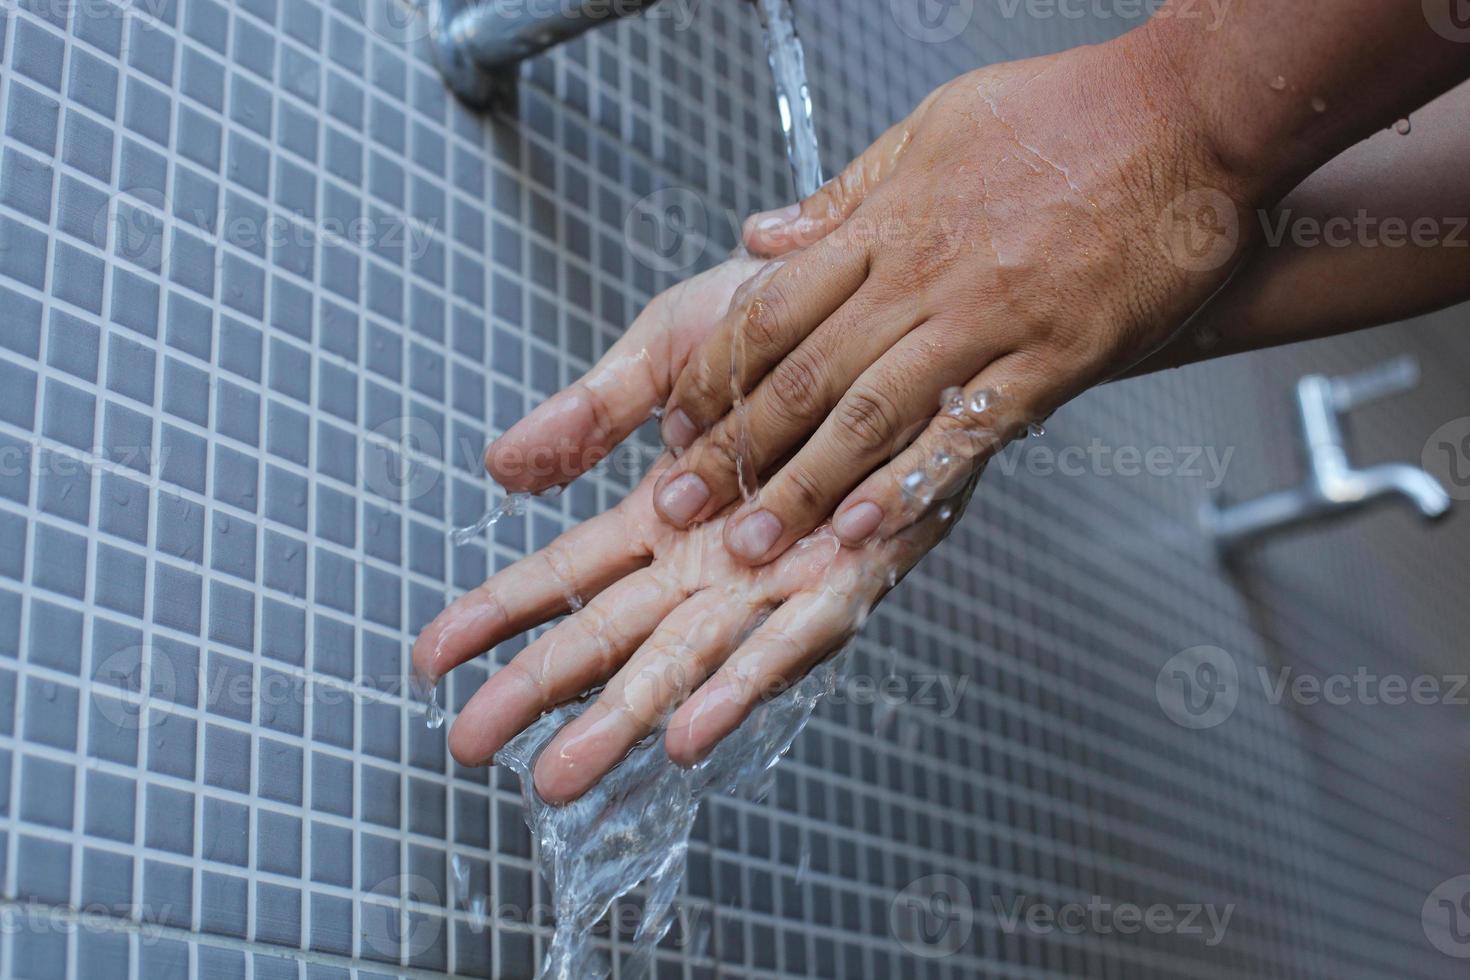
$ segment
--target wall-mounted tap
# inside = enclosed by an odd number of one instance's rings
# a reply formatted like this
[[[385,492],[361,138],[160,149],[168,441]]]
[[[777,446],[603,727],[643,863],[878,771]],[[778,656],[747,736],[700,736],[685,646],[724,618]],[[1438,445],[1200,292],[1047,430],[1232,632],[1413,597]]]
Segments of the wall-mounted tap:
[[[1202,518],[1205,529],[1224,550],[1265,535],[1337,517],[1384,500],[1402,498],[1410,503],[1428,520],[1440,519],[1450,511],[1451,499],[1435,478],[1421,469],[1403,464],[1390,464],[1357,470],[1349,462],[1341,417],[1356,407],[1414,387],[1419,381],[1419,366],[1413,357],[1405,356],[1358,374],[1334,379],[1319,375],[1304,376],[1297,385],[1297,399],[1306,451],[1307,479],[1301,486],[1221,509],[1212,501],[1207,502]]]
[[[430,0],[429,22],[433,52],[447,86],[465,103],[478,108],[488,105],[505,76],[505,71],[527,58],[611,20],[638,13],[654,5],[655,0],[451,0]]]

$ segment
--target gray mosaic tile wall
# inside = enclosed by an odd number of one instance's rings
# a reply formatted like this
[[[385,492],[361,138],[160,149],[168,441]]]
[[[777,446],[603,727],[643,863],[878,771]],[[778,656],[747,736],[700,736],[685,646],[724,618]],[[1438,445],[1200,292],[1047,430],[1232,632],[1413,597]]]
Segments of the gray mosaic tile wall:
[[[624,221],[638,200],[658,188],[687,188],[735,216],[784,201],[789,186],[753,18],[736,3],[611,27],[525,67],[516,107],[480,118],[450,102],[423,50],[419,19],[387,0],[80,0],[0,4],[0,872],[0,975],[8,977],[221,977],[532,976],[548,929],[530,910],[544,902],[515,788],[502,773],[459,770],[402,695],[407,643],[445,600],[624,493],[628,477],[603,472],[497,529],[492,547],[450,551],[444,532],[479,515],[488,500],[476,459],[485,441],[594,360],[650,295],[673,279],[630,256]],[[1204,478],[988,475],[963,526],[879,611],[856,650],[852,672],[916,689],[937,675],[965,687],[956,705],[829,703],[797,745],[767,801],[708,806],[692,850],[682,926],[665,945],[660,977],[1460,977],[1464,964],[1431,946],[1420,915],[1436,885],[1468,871],[1465,709],[1274,705],[1252,684],[1256,668],[1447,675],[1464,666],[1466,509],[1433,531],[1386,511],[1221,565],[1195,525]],[[1344,371],[1405,350],[1420,353],[1427,377],[1416,393],[1359,413],[1356,446],[1365,461],[1418,458],[1429,432],[1467,411],[1464,312],[1372,335],[1097,391],[1056,417],[1044,445],[1201,446],[1233,451],[1225,488],[1239,498],[1297,479],[1290,384],[1304,370]],[[1092,41],[1129,26],[1117,18],[1003,15],[981,3],[958,38],[925,44],[894,28],[903,4],[803,3],[824,148],[839,164],[946,78],[973,65]],[[1233,906],[1223,942],[1174,932],[1068,932],[1005,924],[1016,902],[1086,902],[1095,894],[1116,902]],[[1243,678],[1234,715],[1207,731],[1181,729],[1160,710],[1155,678],[1174,654],[1203,644],[1225,649]],[[964,883],[946,932],[899,943],[892,924],[915,897],[934,910],[933,873]],[[490,926],[456,894],[455,855],[489,905]],[[447,683],[450,706],[463,703],[490,667],[479,664]],[[706,263],[732,242],[718,220]],[[617,927],[606,942],[625,955],[629,931]]]

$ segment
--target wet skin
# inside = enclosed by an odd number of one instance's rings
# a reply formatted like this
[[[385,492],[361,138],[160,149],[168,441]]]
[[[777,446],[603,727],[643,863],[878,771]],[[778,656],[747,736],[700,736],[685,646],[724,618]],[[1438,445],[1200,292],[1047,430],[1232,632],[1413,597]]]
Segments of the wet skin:
[[[423,631],[413,649],[414,672],[428,684],[512,636],[573,611],[492,676],[462,709],[449,734],[449,750],[462,765],[487,765],[503,745],[550,708],[602,687],[595,704],[550,742],[534,769],[537,789],[549,803],[576,800],[643,738],[667,722],[665,743],[671,759],[686,766],[702,759],[757,706],[843,646],[860,627],[870,608],[951,528],[972,483],[934,489],[924,516],[903,533],[863,548],[844,548],[828,528],[817,529],[772,563],[757,569],[733,561],[721,544],[725,514],[688,529],[672,528],[656,516],[652,490],[673,460],[667,453],[627,498],[459,598]],[[542,406],[491,448],[490,469],[515,489],[533,491],[567,482],[635,429],[666,396],[672,370],[728,303],[738,281],[762,268],[760,262],[735,260],[659,297],[617,346],[584,380]],[[548,465],[532,467],[525,460],[538,455]]]

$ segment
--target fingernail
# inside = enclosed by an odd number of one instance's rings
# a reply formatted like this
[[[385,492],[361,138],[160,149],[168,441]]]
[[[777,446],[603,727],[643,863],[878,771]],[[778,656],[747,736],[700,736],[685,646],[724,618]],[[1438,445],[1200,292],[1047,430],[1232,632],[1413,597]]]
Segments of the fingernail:
[[[686,525],[703,509],[710,497],[710,492],[704,480],[695,473],[687,473],[674,480],[658,494],[657,506],[661,514],[669,520],[681,526]]]
[[[797,203],[780,209],[758,213],[751,218],[752,225],[757,232],[768,232],[776,230],[795,221],[801,214],[801,205]]]
[[[871,502],[865,501],[839,512],[833,523],[833,528],[838,537],[848,544],[856,544],[864,541],[877,531],[883,519],[883,510]]]
[[[762,510],[749,515],[739,522],[731,535],[730,546],[740,556],[752,562],[766,555],[775,544],[782,532],[782,525],[778,518],[769,511]]]
[[[683,409],[676,408],[667,415],[662,426],[661,436],[666,446],[673,449],[687,449],[695,440],[698,436],[698,429]]]

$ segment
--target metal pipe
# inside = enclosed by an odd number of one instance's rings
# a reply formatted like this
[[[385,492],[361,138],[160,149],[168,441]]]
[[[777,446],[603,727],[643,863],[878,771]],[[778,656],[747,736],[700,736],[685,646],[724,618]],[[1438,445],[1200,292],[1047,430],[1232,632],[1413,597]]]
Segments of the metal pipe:
[[[607,22],[640,13],[658,0],[482,0],[432,0],[430,10],[431,41],[435,57],[447,86],[464,102],[477,108],[487,105],[507,70],[523,60]]]

